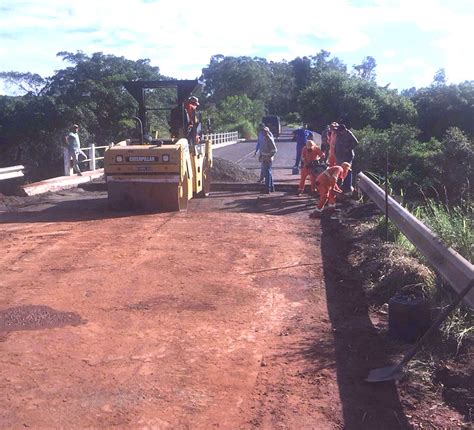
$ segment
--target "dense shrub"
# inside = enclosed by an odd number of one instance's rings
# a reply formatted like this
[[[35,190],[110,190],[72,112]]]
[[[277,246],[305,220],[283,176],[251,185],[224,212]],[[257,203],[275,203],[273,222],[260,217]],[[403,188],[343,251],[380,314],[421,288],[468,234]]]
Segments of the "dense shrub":
[[[370,172],[385,178],[385,168],[388,154],[388,170],[391,187],[397,192],[403,191],[408,197],[421,197],[426,196],[439,198],[448,203],[457,203],[469,197],[470,185],[473,181],[474,150],[472,141],[463,133],[459,129],[453,128],[447,131],[441,142],[433,138],[426,142],[419,140],[419,130],[414,127],[395,124],[385,130],[377,130],[371,127],[364,128],[355,132],[359,140],[353,167],[355,172],[361,171]]]

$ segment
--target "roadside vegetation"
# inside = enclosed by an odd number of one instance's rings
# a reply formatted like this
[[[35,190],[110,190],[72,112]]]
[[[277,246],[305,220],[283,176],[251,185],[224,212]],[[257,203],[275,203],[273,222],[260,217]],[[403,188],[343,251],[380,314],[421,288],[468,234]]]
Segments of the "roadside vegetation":
[[[365,203],[361,201],[342,216],[336,239],[349,248],[347,276],[358,279],[365,292],[373,321],[394,363],[400,361],[402,353],[408,351],[413,346],[388,334],[389,323],[388,304],[391,298],[397,295],[414,298],[422,296],[428,299],[433,318],[454,300],[454,290],[448,285],[443,280],[393,224],[389,223],[388,242],[386,238],[385,218],[373,203]],[[422,400],[423,404],[444,402],[463,415],[467,429],[474,420],[474,411],[472,407],[472,356],[474,349],[474,318],[471,310],[463,304],[454,310],[437,332],[431,336],[420,352],[405,367],[407,377],[399,383],[399,390],[409,398]],[[453,208],[432,200],[426,200],[409,209],[446,243],[468,259],[472,254],[473,239],[472,234],[472,206],[460,205]]]
[[[450,207],[438,201],[429,199],[414,206],[409,210],[443,241],[446,245],[451,247],[468,261],[472,262],[474,247],[474,205],[468,201],[463,201],[460,205]],[[441,332],[447,340],[454,341],[458,349],[467,341],[472,342],[474,338],[474,314],[466,307],[461,305],[447,320],[441,328]],[[432,278],[427,276],[421,283],[417,284],[425,295],[429,296],[434,307],[441,308],[448,305],[454,298],[454,291],[442,278],[433,274]],[[423,257],[396,227],[390,224],[389,236],[393,242],[407,252],[410,256],[414,257],[422,264],[426,264]],[[382,232],[384,220],[380,219],[377,231]]]

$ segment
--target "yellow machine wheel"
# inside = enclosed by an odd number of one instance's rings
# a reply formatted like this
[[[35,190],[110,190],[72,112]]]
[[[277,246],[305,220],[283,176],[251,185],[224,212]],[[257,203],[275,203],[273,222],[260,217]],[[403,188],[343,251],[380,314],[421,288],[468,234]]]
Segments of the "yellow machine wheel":
[[[203,162],[202,181],[202,191],[197,196],[201,198],[209,196],[211,188],[211,171],[209,159],[206,157]]]
[[[108,195],[109,205],[111,209],[122,210],[127,210],[140,209],[148,211],[169,212],[186,210],[188,203],[188,179],[186,173],[182,185],[175,183],[158,183],[154,184],[150,183],[133,182],[133,181],[128,182],[108,183]]]
[[[187,209],[188,203],[188,181],[187,174],[185,174],[182,185],[170,184],[163,184],[160,191],[160,210],[168,212],[175,211],[183,211]]]

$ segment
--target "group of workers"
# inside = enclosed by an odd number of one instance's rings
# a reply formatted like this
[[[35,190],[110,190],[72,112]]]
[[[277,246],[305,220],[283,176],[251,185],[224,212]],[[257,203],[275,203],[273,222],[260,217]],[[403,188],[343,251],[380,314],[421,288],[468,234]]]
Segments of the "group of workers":
[[[300,179],[298,189],[298,195],[303,194],[307,177],[309,176],[312,193],[319,192],[319,202],[314,212],[309,215],[313,218],[320,217],[325,209],[334,210],[336,202],[336,194],[341,193],[347,195],[351,195],[353,191],[352,182],[352,171],[351,167],[354,156],[354,149],[358,143],[357,139],[351,131],[343,124],[333,122],[325,128],[320,137],[320,142],[317,142],[319,135],[309,129],[306,124],[294,132],[294,139],[296,143],[296,158],[293,173],[300,173]],[[260,178],[259,182],[264,182],[264,193],[269,194],[275,191],[272,172],[273,159],[277,151],[275,140],[269,128],[262,123],[259,130],[255,155],[259,154],[259,160],[261,164]],[[199,121],[196,114],[196,109],[199,105],[198,97],[192,96],[185,101],[183,111],[187,128],[184,132],[191,143],[197,143],[197,138]],[[79,126],[74,124],[65,138],[65,142],[73,161],[73,167],[77,174],[81,175],[79,164],[79,155],[85,156],[80,147],[80,142],[78,134]],[[180,120],[175,128],[179,129]]]
[[[313,140],[307,138],[305,145],[301,151],[302,167],[298,194],[303,192],[307,175],[311,177],[311,191],[319,193],[320,199],[315,211],[309,216],[315,218],[320,217],[324,209],[335,210],[336,196],[339,193],[350,197],[354,190],[352,183],[352,162],[354,158],[354,148],[358,145],[358,140],[350,130],[343,124],[333,122],[326,127],[321,136],[321,149],[317,146]],[[309,135],[306,124],[303,128],[304,132],[299,131],[296,136]],[[310,132],[314,137],[314,132]]]
[[[319,193],[319,202],[314,212],[310,214],[310,218],[317,218],[321,216],[324,210],[332,211],[335,207],[337,194],[352,195],[354,189],[352,185],[352,162],[354,158],[354,149],[358,143],[357,139],[351,131],[343,124],[333,122],[325,128],[321,136],[321,141],[317,142],[319,135],[308,129],[307,124],[294,132],[294,140],[296,140],[296,161],[292,171],[301,174],[298,189],[298,196],[303,193],[308,175],[310,179],[311,192]],[[264,192],[268,194],[274,190],[271,167],[273,158],[277,151],[274,139],[269,129],[261,123],[255,155],[260,152],[259,159],[261,163],[260,181],[265,183]]]

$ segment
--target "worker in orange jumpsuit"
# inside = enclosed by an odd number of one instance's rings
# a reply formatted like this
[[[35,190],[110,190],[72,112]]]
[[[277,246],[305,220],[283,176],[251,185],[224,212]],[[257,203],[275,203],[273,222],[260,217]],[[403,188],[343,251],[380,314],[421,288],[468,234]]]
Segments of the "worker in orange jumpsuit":
[[[329,127],[329,131],[327,137],[327,141],[329,145],[328,158],[327,163],[329,167],[335,166],[336,164],[336,159],[335,150],[337,131],[340,125],[336,122],[332,122]]]
[[[298,196],[304,192],[305,184],[306,179],[308,175],[310,176],[311,190],[312,192],[315,191],[315,182],[316,178],[312,171],[311,166],[311,162],[324,158],[325,154],[321,150],[312,140],[307,140],[305,147],[302,149],[301,156],[302,164],[303,166],[300,173],[300,181],[298,189]]]
[[[327,202],[329,209],[334,209],[336,201],[336,193],[341,193],[341,191],[337,184],[338,179],[344,180],[352,166],[349,163],[345,162],[340,166],[332,166],[328,168],[316,178],[316,183],[320,196],[320,200],[315,211],[309,215],[312,218],[319,218],[321,215]]]

